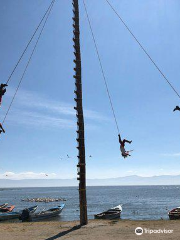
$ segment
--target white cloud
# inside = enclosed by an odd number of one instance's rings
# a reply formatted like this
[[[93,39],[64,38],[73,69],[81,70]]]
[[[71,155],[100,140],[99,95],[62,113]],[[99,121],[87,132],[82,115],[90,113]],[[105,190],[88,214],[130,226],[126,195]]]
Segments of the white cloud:
[[[134,170],[129,170],[125,172],[127,173],[123,176],[129,176],[138,174],[138,171]]]
[[[19,90],[18,94],[14,102],[7,118],[7,120],[14,124],[21,124],[31,126],[35,126],[43,128],[46,127],[69,128],[76,128],[76,123],[74,106],[70,104],[49,99],[47,96],[40,95],[36,93],[22,90]],[[110,120],[101,114],[95,111],[85,109],[84,112],[85,118],[87,121],[91,120],[88,124],[90,128],[96,126],[97,126],[97,122],[108,121]],[[9,88],[7,96],[8,100],[12,99],[14,91],[12,88]],[[7,108],[3,105],[2,109],[4,113]]]
[[[44,179],[51,178],[49,179],[56,178],[56,174],[54,173],[48,173],[40,172],[42,173],[26,172],[18,173],[10,172],[6,172],[1,174],[0,175],[0,179],[10,179],[14,180],[27,179]]]
[[[34,126],[40,128],[50,128],[54,127],[65,128],[75,128],[75,125],[73,120],[69,119],[64,119],[59,117],[51,116],[44,114],[31,111],[17,110],[13,110],[11,115],[9,116],[8,121],[10,121],[12,123],[16,122],[16,124],[21,124],[29,126]]]

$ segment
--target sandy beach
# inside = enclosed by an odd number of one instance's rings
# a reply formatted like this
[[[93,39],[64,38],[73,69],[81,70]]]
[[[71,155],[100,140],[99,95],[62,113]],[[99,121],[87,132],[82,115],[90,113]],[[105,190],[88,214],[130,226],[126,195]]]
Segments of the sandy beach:
[[[53,240],[57,239],[82,240],[109,240],[140,239],[166,239],[171,240],[180,239],[180,221],[167,221],[163,220],[153,221],[142,221],[120,220],[114,221],[94,220],[90,220],[88,226],[78,227],[79,222],[76,221],[72,222],[48,222],[26,223],[0,223],[0,240],[19,240],[23,239],[30,240]],[[145,229],[158,230],[173,230],[173,233],[145,233]],[[144,232],[141,236],[135,235],[135,229],[138,227],[142,227]]]

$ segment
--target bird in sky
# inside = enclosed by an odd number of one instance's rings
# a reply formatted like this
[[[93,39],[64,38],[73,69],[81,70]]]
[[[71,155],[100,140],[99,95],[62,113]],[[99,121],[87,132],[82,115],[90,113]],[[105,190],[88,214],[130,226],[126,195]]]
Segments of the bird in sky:
[[[180,111],[180,107],[178,106],[176,106],[173,111]]]

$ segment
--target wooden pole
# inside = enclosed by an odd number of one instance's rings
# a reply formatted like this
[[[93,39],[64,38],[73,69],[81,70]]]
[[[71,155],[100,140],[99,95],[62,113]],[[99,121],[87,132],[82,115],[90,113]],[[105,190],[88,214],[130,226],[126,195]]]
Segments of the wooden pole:
[[[72,0],[73,8],[73,28],[74,38],[73,36],[74,46],[73,44],[74,50],[75,59],[74,61],[75,65],[74,72],[75,70],[75,75],[73,76],[75,80],[75,97],[74,99],[76,103],[76,107],[73,108],[76,110],[77,122],[77,140],[76,138],[78,145],[77,147],[78,151],[78,159],[79,161],[77,167],[78,173],[79,187],[79,191],[80,213],[80,223],[81,225],[85,225],[88,223],[87,212],[86,188],[86,172],[85,151],[84,126],[83,108],[82,99],[82,91],[81,70],[81,61],[80,42],[80,38],[79,17],[79,9],[78,0]]]

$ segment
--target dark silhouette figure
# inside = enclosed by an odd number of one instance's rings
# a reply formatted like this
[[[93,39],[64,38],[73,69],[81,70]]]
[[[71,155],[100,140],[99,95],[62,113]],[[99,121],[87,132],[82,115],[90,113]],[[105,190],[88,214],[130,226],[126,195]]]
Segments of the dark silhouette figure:
[[[5,133],[5,131],[1,123],[0,124],[0,135],[2,132]]]
[[[0,106],[2,102],[2,97],[6,92],[6,87],[9,85],[5,84],[1,84],[0,87]]]
[[[178,111],[176,110],[180,111],[180,107],[178,106],[176,106],[173,111]]]
[[[119,138],[120,148],[122,156],[125,158],[129,156],[131,156],[128,151],[125,150],[125,143],[127,143],[131,144],[133,142],[125,139],[123,140],[121,140],[120,133],[118,136]]]

